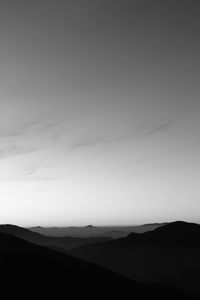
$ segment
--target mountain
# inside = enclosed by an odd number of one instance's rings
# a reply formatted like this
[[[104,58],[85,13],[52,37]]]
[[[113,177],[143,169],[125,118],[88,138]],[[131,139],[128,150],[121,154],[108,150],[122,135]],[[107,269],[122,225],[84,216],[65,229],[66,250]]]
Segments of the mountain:
[[[154,244],[167,245],[185,247],[200,247],[200,225],[193,223],[188,223],[180,221],[170,223],[164,226],[159,227],[153,231],[145,233],[140,235],[140,234],[131,233],[131,234],[127,236],[126,241],[135,243]]]
[[[105,232],[104,235],[107,236],[111,237],[112,238],[119,238],[127,236],[129,233],[121,230],[112,230]],[[101,234],[100,235],[101,237]]]
[[[86,228],[96,228],[92,225],[88,225],[86,226],[84,227]]]
[[[62,237],[60,236],[82,237],[105,237],[118,238],[127,236],[128,234],[132,232],[141,233],[153,230],[161,226],[166,225],[166,223],[154,223],[152,224],[148,224],[133,226],[96,226],[90,225],[83,227],[74,227],[76,226],[70,227],[42,227],[38,226],[29,228],[31,231],[39,233],[48,236],[57,236]]]
[[[33,232],[29,230],[15,225],[8,224],[7,224],[0,225],[0,233],[2,233],[14,235],[20,238],[27,240],[31,242],[34,240],[39,243],[41,241],[43,241],[44,236],[38,233]]]
[[[81,247],[69,252],[74,256],[100,265],[135,280],[143,282],[155,282],[159,281],[165,283],[171,284],[179,288],[192,293],[200,297],[199,275],[200,271],[200,225],[191,223],[182,222],[178,221],[167,224],[152,231],[140,234],[134,233],[129,234],[127,237],[101,243]]]
[[[61,248],[65,250],[67,250],[75,248],[83,245],[111,240],[111,238],[107,237],[76,238],[77,237],[48,237],[38,233],[18,226],[7,224],[5,225],[0,225],[0,233],[4,233],[13,235],[35,244],[57,248]]]
[[[148,285],[134,282],[120,275],[107,270],[99,266],[88,263],[72,257],[68,255],[59,253],[45,247],[35,245],[14,236],[0,233],[0,264],[1,268],[0,277],[0,288],[1,298],[6,300],[17,299],[76,299],[98,300],[117,299],[148,299],[152,297],[154,299],[166,299],[171,300],[180,299],[187,300],[195,298],[166,285],[158,284],[154,284]]]

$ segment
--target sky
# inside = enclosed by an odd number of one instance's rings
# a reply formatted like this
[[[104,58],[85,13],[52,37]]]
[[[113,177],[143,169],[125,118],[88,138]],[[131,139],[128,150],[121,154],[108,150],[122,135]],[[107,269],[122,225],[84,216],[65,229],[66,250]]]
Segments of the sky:
[[[24,226],[42,225],[41,226],[132,225],[153,222],[180,220],[199,222],[200,200],[200,41],[200,4],[198,0],[50,0],[0,0],[0,223],[12,223]]]

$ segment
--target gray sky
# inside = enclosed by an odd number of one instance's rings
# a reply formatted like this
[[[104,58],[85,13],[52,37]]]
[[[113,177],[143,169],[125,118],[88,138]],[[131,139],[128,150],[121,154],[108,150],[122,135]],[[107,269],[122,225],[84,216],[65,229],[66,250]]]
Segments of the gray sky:
[[[135,224],[158,221],[167,221],[179,219],[198,222],[200,207],[200,118],[200,22],[199,18],[200,4],[198,0],[61,0],[1,0],[0,5],[0,222],[24,225],[76,225]]]

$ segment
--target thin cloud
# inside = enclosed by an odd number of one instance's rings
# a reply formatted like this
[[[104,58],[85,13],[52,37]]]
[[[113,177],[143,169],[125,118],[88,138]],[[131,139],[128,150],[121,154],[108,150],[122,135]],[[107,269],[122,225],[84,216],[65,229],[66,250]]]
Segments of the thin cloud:
[[[43,135],[49,131],[53,127],[58,126],[59,122],[45,122],[40,120],[36,120],[22,124],[14,129],[8,129],[0,130],[0,159],[20,155],[22,155],[38,151],[47,147],[48,147],[48,140],[51,140],[51,135],[47,134],[46,139]],[[45,141],[47,141],[46,146]],[[52,136],[55,133],[53,132]]]
[[[13,156],[21,155],[30,153],[38,151],[40,149],[33,147],[27,148],[19,146],[13,145],[5,147],[1,148],[0,146],[0,158],[5,158]]]
[[[121,144],[136,141],[138,141],[149,137],[158,135],[168,130],[172,127],[173,123],[174,122],[163,122],[156,126],[149,125],[143,125],[127,133],[122,134],[113,138],[108,137],[104,137],[92,138],[90,139],[86,138],[85,140],[83,139],[75,143],[70,146],[71,149],[76,149],[87,148],[100,145],[110,146],[114,144]]]
[[[114,143],[121,142],[131,142],[135,140],[136,141],[146,138],[150,137],[151,136],[158,135],[168,130],[173,126],[173,122],[163,122],[156,126],[153,126],[149,124],[145,124],[125,134],[109,140],[107,140]]]
[[[39,124],[41,122],[39,121],[30,121],[32,122],[27,122],[23,124],[19,125],[21,126],[16,126],[16,123],[15,125],[15,129],[9,129],[3,128],[5,129],[0,128],[0,139],[13,138],[23,135],[26,131]],[[13,126],[14,128],[14,125]]]
[[[158,125],[159,126],[153,128],[144,134],[144,138],[145,137],[156,135],[166,131],[172,127],[173,123],[171,122],[164,122],[166,123],[162,123]]]

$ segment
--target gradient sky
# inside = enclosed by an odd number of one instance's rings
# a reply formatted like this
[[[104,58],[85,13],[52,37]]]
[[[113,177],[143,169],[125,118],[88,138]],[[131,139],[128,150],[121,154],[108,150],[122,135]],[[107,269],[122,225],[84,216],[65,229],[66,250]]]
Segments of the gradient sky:
[[[13,223],[25,226],[40,225],[47,226],[136,224],[167,221],[180,219],[190,221],[199,222],[200,201],[200,40],[200,2],[195,0],[19,0],[1,0],[0,5],[0,223]]]

